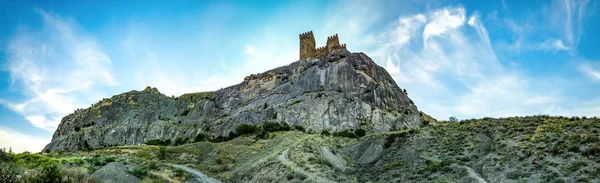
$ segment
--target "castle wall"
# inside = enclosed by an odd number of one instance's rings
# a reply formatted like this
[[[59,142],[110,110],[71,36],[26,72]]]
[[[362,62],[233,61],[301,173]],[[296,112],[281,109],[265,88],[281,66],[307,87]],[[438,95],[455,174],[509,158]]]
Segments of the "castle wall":
[[[312,30],[304,33],[300,34],[300,60],[302,60],[311,57],[323,57],[328,55],[332,51],[338,49],[346,49],[346,44],[339,44],[339,39],[337,34],[328,37],[326,45],[322,47],[316,48],[316,44]]]
[[[323,57],[327,56],[329,52],[327,48],[327,47],[324,46],[322,47],[317,48],[313,55],[311,56],[314,57]]]

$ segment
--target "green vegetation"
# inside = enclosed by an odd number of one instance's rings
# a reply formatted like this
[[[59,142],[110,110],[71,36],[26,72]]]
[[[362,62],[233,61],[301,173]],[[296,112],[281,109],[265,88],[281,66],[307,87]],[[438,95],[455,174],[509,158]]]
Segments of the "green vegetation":
[[[159,159],[164,160],[165,158],[166,152],[166,148],[168,147],[164,146],[159,146],[158,153],[158,155]]]
[[[9,162],[7,163],[2,162],[1,164],[0,162],[0,182],[17,182],[19,173],[15,164]]]
[[[253,125],[245,124],[244,124],[237,126],[236,129],[237,134],[241,135],[246,134],[254,134],[260,131],[261,130],[257,127]]]
[[[267,122],[263,124],[263,131],[268,132],[285,131],[289,131],[293,129],[286,123],[282,123],[284,124],[282,125],[276,122]]]
[[[173,143],[174,146],[182,145],[188,142],[188,140],[181,137],[178,137]]]
[[[329,130],[330,129],[326,129],[322,130],[321,134],[325,136],[330,136],[331,134]]]
[[[489,182],[526,182],[534,179],[540,182],[600,182],[600,121],[596,118],[570,118],[539,115],[526,117],[469,119],[456,122],[432,122],[428,125],[417,128],[386,132],[371,132],[367,135],[365,130],[339,131],[332,134],[329,130],[322,130],[321,135],[298,132],[306,130],[298,126],[291,127],[284,123],[267,122],[256,125],[245,124],[238,126],[227,137],[217,137],[218,143],[207,142],[209,137],[199,134],[193,139],[196,143],[179,146],[166,146],[174,144],[189,143],[192,139],[176,138],[172,141],[153,140],[146,143],[150,145],[113,147],[79,152],[27,153],[16,154],[0,152],[0,179],[12,180],[18,177],[29,182],[40,182],[60,177],[67,182],[86,182],[85,177],[110,162],[121,162],[131,166],[129,173],[148,182],[184,181],[189,175],[183,171],[166,165],[173,164],[185,165],[225,182],[247,182],[251,181],[280,182],[316,181],[315,176],[337,182],[472,182],[478,177]],[[261,172],[268,172],[268,176],[256,176]],[[253,135],[257,138],[246,138]]]
[[[356,130],[351,130],[339,131],[334,133],[333,136],[342,137],[357,138],[362,137],[366,135],[366,131],[362,129],[358,129]]]
[[[43,182],[52,183],[57,183],[62,182],[62,178],[60,165],[56,162],[48,162],[42,165],[42,169],[41,178],[40,178]]]
[[[305,128],[299,125],[295,125],[294,128],[295,129],[302,132],[306,132]]]
[[[148,175],[148,168],[144,167],[136,167],[132,170],[129,170],[128,173],[135,176],[136,177],[142,179]]]
[[[449,122],[458,122],[459,121],[456,117],[452,116],[453,117],[449,117]]]
[[[198,142],[203,141],[206,139],[206,135],[205,135],[201,133],[197,134],[194,140],[194,142]]]
[[[156,139],[152,139],[154,140],[150,140],[145,143],[147,145],[155,145],[164,146],[171,145],[171,140],[169,139],[164,140]]]

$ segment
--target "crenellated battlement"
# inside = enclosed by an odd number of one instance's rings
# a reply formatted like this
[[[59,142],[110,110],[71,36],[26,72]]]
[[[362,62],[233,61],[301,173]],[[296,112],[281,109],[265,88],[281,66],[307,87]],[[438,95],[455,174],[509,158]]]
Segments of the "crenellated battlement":
[[[308,32],[301,33],[300,36],[301,37],[309,35],[312,35],[313,34],[312,31],[308,31]]]
[[[302,60],[311,57],[323,57],[328,55],[332,51],[338,49],[346,49],[346,44],[341,44],[340,46],[338,34],[332,35],[333,36],[328,36],[326,45],[317,48],[316,45],[313,33],[312,31],[308,31],[300,34],[300,59]]]

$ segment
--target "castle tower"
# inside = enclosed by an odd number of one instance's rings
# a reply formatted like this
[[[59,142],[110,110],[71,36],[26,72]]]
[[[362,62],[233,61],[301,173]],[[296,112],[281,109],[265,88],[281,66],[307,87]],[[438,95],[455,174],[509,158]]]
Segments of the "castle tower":
[[[328,52],[331,52],[333,50],[338,49],[340,48],[339,39],[337,34],[336,34],[332,36],[330,36],[328,37],[326,46],[328,50]]]
[[[314,36],[311,30],[310,32],[307,32],[300,34],[300,60],[313,56],[315,51],[316,51],[316,44]]]

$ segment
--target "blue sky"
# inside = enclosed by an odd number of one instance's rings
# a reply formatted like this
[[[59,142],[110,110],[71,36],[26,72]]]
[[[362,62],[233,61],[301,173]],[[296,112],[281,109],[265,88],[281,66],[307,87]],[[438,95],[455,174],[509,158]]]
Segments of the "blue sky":
[[[600,53],[598,49],[600,26],[597,1],[401,1],[170,1],[86,1],[74,2],[0,0],[0,108],[0,147],[11,147],[17,151],[39,151],[49,141],[61,118],[79,108],[87,107],[103,98],[131,90],[141,90],[146,86],[156,87],[165,94],[178,96],[184,93],[217,89],[241,82],[245,76],[288,64],[298,59],[298,33],[313,30],[318,45],[324,45],[327,36],[337,33],[351,52],[365,52],[391,74],[400,87],[408,90],[409,97],[414,100],[419,109],[439,119],[455,116],[460,119],[471,118],[516,116],[542,114],[577,116],[598,116],[600,111]]]

